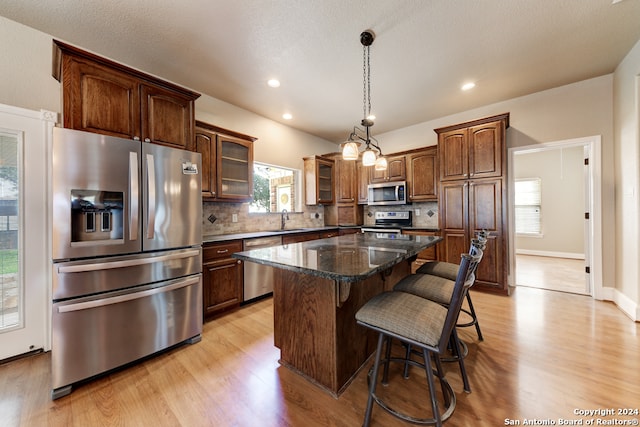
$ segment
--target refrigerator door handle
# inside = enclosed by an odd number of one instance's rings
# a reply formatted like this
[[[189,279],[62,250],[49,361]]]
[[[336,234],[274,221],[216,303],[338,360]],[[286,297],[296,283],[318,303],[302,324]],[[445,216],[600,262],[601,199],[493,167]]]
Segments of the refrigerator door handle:
[[[155,171],[154,158],[152,154],[146,154],[147,166],[147,174],[148,196],[148,212],[147,235],[147,239],[153,239],[154,237],[155,220],[156,212],[156,186]]]
[[[200,249],[194,249],[192,250],[188,250],[175,254],[168,254],[157,256],[153,256],[135,259],[119,261],[102,262],[98,263],[61,266],[58,267],[58,274],[80,273],[94,271],[106,270],[118,268],[130,267],[180,259],[194,257],[200,254]]]
[[[164,286],[154,288],[143,291],[133,292],[127,294],[78,303],[60,306],[58,308],[59,313],[71,312],[110,305],[143,298],[157,294],[168,292],[195,284],[201,280],[199,275],[196,277],[188,278],[179,282]]]
[[[129,152],[129,170],[130,178],[129,183],[130,207],[129,230],[129,240],[137,240],[138,233],[139,205],[139,195],[138,154],[135,152]]]

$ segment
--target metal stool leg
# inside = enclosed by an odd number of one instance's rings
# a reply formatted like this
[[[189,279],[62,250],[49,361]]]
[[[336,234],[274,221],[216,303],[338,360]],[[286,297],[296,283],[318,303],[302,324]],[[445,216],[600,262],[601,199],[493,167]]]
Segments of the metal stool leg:
[[[483,341],[483,336],[480,328],[478,319],[469,293],[467,293],[466,297],[469,307],[472,318],[473,318],[477,334],[480,341]]]
[[[425,364],[425,372],[427,379],[428,386],[430,394],[431,405],[435,421],[436,426],[441,427],[442,425],[442,421],[440,413],[438,407],[436,396],[436,391],[434,382],[433,377],[433,370],[431,366],[431,356],[430,352],[423,348],[423,356]],[[441,365],[439,360],[436,356],[435,359],[438,359],[435,363],[438,368],[440,380],[444,391],[445,386],[443,381],[444,377],[441,373]],[[443,393],[447,396],[446,392]],[[446,396],[445,399],[448,400]]]
[[[372,410],[373,405],[374,401],[375,390],[377,382],[377,377],[384,338],[385,337],[383,333],[380,333],[379,336],[373,370],[371,380],[369,386],[369,394],[365,414],[365,418],[363,423],[363,427],[368,427],[370,423]]]

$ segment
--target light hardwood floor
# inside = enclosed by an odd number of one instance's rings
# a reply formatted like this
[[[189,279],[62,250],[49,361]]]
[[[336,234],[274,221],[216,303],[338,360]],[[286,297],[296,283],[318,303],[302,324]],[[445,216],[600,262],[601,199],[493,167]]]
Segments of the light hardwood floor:
[[[587,289],[587,279],[585,273],[585,261],[578,259],[526,255],[518,254],[516,257],[516,285],[580,294],[584,295],[589,293]]]
[[[42,354],[0,365],[0,427],[22,426],[239,426],[358,426],[362,424],[366,397],[366,372],[369,362],[338,400],[278,364],[278,351],[273,345],[271,300],[267,299],[206,323],[202,342],[178,348],[78,387],[70,395],[55,401],[50,400],[50,354]],[[474,292],[473,297],[485,337],[484,342],[478,342],[474,330],[463,330],[460,334],[470,347],[466,363],[473,392],[464,394],[457,365],[444,364],[458,400],[454,414],[445,426],[506,426],[506,420],[543,419],[591,419],[595,417],[574,415],[574,411],[608,408],[640,408],[640,324],[633,322],[611,303],[595,301],[585,296],[520,287],[509,297]],[[391,375],[395,381],[388,391],[394,393],[399,403],[412,407],[426,404],[422,376],[415,370],[408,382]],[[408,426],[374,406],[372,426]],[[629,416],[601,417],[629,420]]]

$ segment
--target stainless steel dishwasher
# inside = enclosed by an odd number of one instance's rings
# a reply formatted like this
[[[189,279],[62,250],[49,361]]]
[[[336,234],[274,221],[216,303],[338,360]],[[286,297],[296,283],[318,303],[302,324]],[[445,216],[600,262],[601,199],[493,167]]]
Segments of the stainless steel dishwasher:
[[[272,267],[252,262],[244,262],[244,278],[243,301],[247,301],[264,296],[273,292],[274,276]],[[282,236],[277,236],[272,236],[248,239],[243,240],[243,250],[245,251],[282,245]]]

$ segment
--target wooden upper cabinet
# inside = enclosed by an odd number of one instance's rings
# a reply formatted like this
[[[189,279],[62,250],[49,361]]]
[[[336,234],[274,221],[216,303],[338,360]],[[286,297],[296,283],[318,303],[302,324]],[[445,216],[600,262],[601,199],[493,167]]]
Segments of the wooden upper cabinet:
[[[433,146],[426,149],[413,152],[406,155],[408,168],[407,178],[409,189],[409,197],[410,201],[429,201],[438,199],[438,187],[439,181],[438,170],[437,147]]]
[[[335,164],[333,160],[319,156],[304,157],[304,173],[305,205],[334,204]]]
[[[188,150],[193,150],[194,116],[194,104],[193,99],[163,88],[144,84],[140,86],[141,98],[141,113],[142,139],[147,142],[171,146]]]
[[[251,201],[253,197],[253,144],[256,138],[199,121],[196,121],[193,151],[199,152],[202,157],[202,194],[203,200],[212,201],[241,202]]]
[[[382,171],[377,171],[374,167],[370,167],[370,182],[373,183],[389,182],[394,181],[405,181],[407,176],[406,171],[406,160],[405,155],[387,156],[388,168]]]
[[[335,157],[334,160],[336,167],[336,203],[352,203],[356,201],[357,185],[357,170],[356,161],[346,160],[341,160],[341,155]]]
[[[438,137],[440,180],[443,181],[463,179],[469,179],[504,176],[506,157],[505,151],[506,147],[504,143],[506,128],[508,124],[508,113],[463,124],[437,129]]]
[[[195,133],[195,144],[194,151],[200,153],[202,158],[201,174],[202,180],[202,196],[204,200],[215,199],[217,189],[216,172],[216,134],[200,127],[196,126]]]
[[[462,129],[441,133],[439,136],[439,158],[440,181],[463,179],[467,179],[469,174],[468,169],[468,158],[469,154],[468,143],[468,133],[466,129]]]
[[[242,202],[251,201],[253,197],[253,152],[252,141],[248,141],[240,138],[222,134],[218,134],[216,139],[217,143],[216,148],[216,156],[217,160],[216,164],[217,174],[216,179],[218,188],[216,198],[221,200]]]
[[[200,95],[194,92],[61,42],[54,40],[53,76],[62,83],[63,117],[63,127],[131,139],[136,139],[184,149],[192,149],[194,138],[194,102]]]
[[[140,122],[141,112],[138,86],[139,82],[133,77],[120,73],[114,73],[112,69],[83,59],[65,55],[62,59],[63,91],[63,127],[125,138],[141,137]]]

